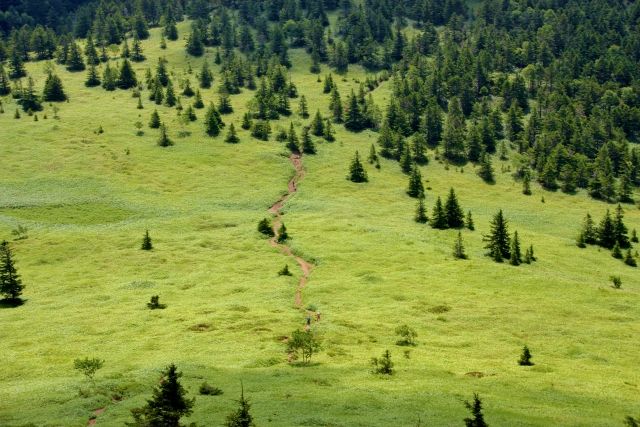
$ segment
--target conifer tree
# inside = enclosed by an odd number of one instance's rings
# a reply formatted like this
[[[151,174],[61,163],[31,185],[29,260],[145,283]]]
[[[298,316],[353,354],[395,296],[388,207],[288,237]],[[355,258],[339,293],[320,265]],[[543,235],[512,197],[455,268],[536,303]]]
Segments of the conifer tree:
[[[204,104],[201,95],[200,90],[196,90],[196,94],[194,99],[193,106],[194,108],[199,109],[204,108]]]
[[[364,130],[364,118],[357,98],[353,90],[352,90],[348,100],[348,106],[344,123],[346,129],[353,132],[358,132]]]
[[[459,231],[454,245],[453,256],[457,259],[467,259],[467,256],[464,249],[462,235],[460,231]]]
[[[626,252],[624,258],[624,263],[629,266],[633,267],[637,267],[637,263],[631,252],[631,251],[630,247]]]
[[[117,74],[117,70],[114,69],[107,63],[103,72],[102,85],[103,88],[108,91],[112,91],[116,90],[118,77]]]
[[[478,394],[474,392],[474,399],[473,403],[465,402],[465,406],[471,413],[471,418],[464,418],[465,427],[488,427],[488,424],[484,420],[484,416],[482,412],[482,402]]]
[[[633,243],[638,243],[639,241],[639,240],[636,229],[634,228],[632,231],[630,241]]]
[[[164,100],[164,104],[169,107],[171,107],[175,106],[177,101],[176,97],[171,80],[169,80],[166,89],[166,91]]]
[[[150,117],[149,126],[150,128],[155,129],[159,128],[161,124],[160,117],[157,110],[154,110]]]
[[[446,212],[443,206],[440,196],[438,196],[432,212],[432,216],[430,222],[431,227],[435,229],[439,229],[443,230],[448,228],[448,222]]]
[[[331,73],[327,75],[326,74],[324,81],[323,89],[323,93],[327,94],[331,92],[335,86],[333,80],[332,74]]]
[[[9,78],[5,70],[4,66],[1,61],[0,64],[0,96],[4,96],[10,94],[11,90],[9,82]]]
[[[299,114],[301,118],[305,119],[309,118],[308,106],[306,98],[303,94],[300,98],[298,114]]]
[[[234,124],[232,123],[231,123],[226,137],[225,140],[226,143],[230,143],[234,144],[240,142],[239,138],[237,135]]]
[[[481,157],[480,167],[478,171],[478,175],[487,183],[491,184],[495,183],[493,167],[491,162],[491,158],[488,154],[484,153]]]
[[[323,137],[327,142],[331,142],[335,141],[335,133],[333,129],[333,127],[330,120],[328,118],[325,122],[324,128],[324,132]]]
[[[485,249],[488,250],[487,255],[497,262],[501,262],[505,259],[511,259],[510,244],[510,237],[508,231],[508,226],[507,221],[504,217],[502,210],[501,210],[492,218],[490,233],[482,238],[486,243]]]
[[[465,226],[468,230],[472,231],[475,230],[475,227],[471,212],[470,209],[467,213],[465,222]]]
[[[617,259],[621,259],[623,258],[623,254],[622,253],[621,248],[618,242],[616,241],[612,249],[612,257],[613,257]]]
[[[64,90],[61,79],[56,75],[52,73],[49,73],[45,82],[43,93],[43,100],[49,102],[61,102],[67,100],[67,97]]]
[[[628,236],[628,230],[626,226],[623,221],[624,217],[624,212],[622,206],[618,203],[616,210],[616,214],[614,220],[614,228],[615,238],[621,248],[625,249],[629,247],[630,243]]]
[[[260,233],[268,237],[272,237],[276,235],[275,234],[274,231],[270,222],[267,218],[263,218],[258,224],[257,228]]]
[[[410,148],[408,144],[403,144],[403,150],[399,160],[401,169],[403,173],[407,174],[411,173],[414,162],[411,153]]]
[[[466,128],[464,115],[462,111],[459,99],[455,98],[449,102],[449,108],[443,134],[442,140],[444,152],[444,156],[448,159],[454,162],[459,162],[466,159],[464,142],[466,133]]]
[[[160,136],[159,136],[157,144],[161,147],[168,147],[173,145],[173,143],[169,137],[168,136],[167,129],[164,123],[163,122],[160,126]]]
[[[188,54],[196,57],[201,57],[204,53],[204,47],[201,34],[199,29],[194,25],[190,34],[187,40],[186,46],[186,50]]]
[[[331,113],[332,118],[335,123],[342,123],[343,119],[343,107],[340,95],[338,91],[337,86],[334,86],[331,92],[331,96],[330,100],[329,109]]]
[[[205,115],[205,129],[207,134],[212,137],[217,137],[220,133],[221,127],[221,121],[220,116],[213,103],[210,103]]]
[[[369,164],[375,165],[378,161],[378,156],[376,152],[375,145],[373,144],[371,144],[369,155],[367,160]]]
[[[535,365],[531,361],[532,356],[530,351],[526,344],[523,348],[522,353],[519,360],[518,359],[518,364],[521,366],[530,366]]]
[[[424,198],[419,198],[418,203],[416,210],[415,217],[414,215],[414,220],[419,223],[427,223],[428,219],[426,210],[424,202]]]
[[[208,62],[205,60],[203,63],[202,68],[199,75],[199,82],[200,88],[207,89],[205,88],[210,88],[213,80],[213,76],[209,68]]]
[[[302,143],[301,141],[302,147],[302,152],[305,154],[309,154],[311,155],[316,154],[316,148],[310,135],[309,127],[305,126],[302,130],[302,137],[301,135]]]
[[[458,202],[457,197],[453,188],[451,188],[445,205],[445,209],[447,218],[448,228],[462,228],[464,225],[464,214]]]
[[[89,34],[86,41],[85,46],[84,52],[88,65],[95,66],[99,64],[100,60],[98,56],[98,53],[95,47],[92,36]]]
[[[295,130],[292,122],[291,121],[289,130],[287,134],[287,142],[286,146],[291,152],[292,153],[299,153],[300,151],[300,146],[298,137]]]
[[[286,226],[282,223],[279,228],[277,234],[277,242],[280,243],[284,243],[289,237],[288,232],[287,234]]]
[[[126,58],[124,60],[120,68],[118,81],[117,84],[120,89],[129,89],[137,85],[137,81],[135,73],[130,63]]]
[[[24,286],[16,269],[12,251],[7,241],[3,241],[0,245],[0,294],[3,295],[5,299],[11,302],[19,302]]]
[[[425,165],[429,163],[429,159],[426,153],[426,140],[422,134],[417,133],[413,136],[411,145],[412,151],[413,159],[416,163],[420,165]]]
[[[363,165],[361,163],[358,151],[357,150],[349,168],[349,174],[348,179],[353,182],[358,183],[368,182],[368,177]]]
[[[424,196],[424,189],[422,181],[422,177],[419,168],[417,164],[414,164],[411,171],[407,193],[411,197],[418,198]]]
[[[163,17],[164,25],[162,33],[168,40],[174,41],[178,39],[178,33],[176,25],[176,22],[170,7],[167,9],[167,13]]]
[[[121,52],[121,58],[126,58],[126,59],[130,58],[131,54],[129,46],[126,37],[123,41]]]
[[[147,400],[146,405],[140,408],[133,409],[131,412],[134,419],[134,423],[126,423],[130,426],[153,426],[176,427],[180,426],[180,418],[191,415],[195,399],[188,399],[186,391],[180,383],[179,380],[182,375],[174,364],[171,364],[162,372],[160,384],[153,391],[152,399]]]
[[[182,95],[190,98],[191,97],[195,95],[195,93],[192,88],[191,85],[190,80],[187,78],[184,82],[184,87],[182,93]]]
[[[85,65],[83,60],[82,55],[78,46],[76,42],[72,42],[69,46],[69,50],[66,65],[67,70],[72,72],[81,71],[85,70]]]
[[[19,79],[28,75],[24,66],[23,57],[16,46],[12,46],[9,58],[9,77],[12,79]]]
[[[222,114],[229,114],[233,112],[233,108],[231,104],[230,98],[228,93],[223,91],[220,95],[219,98],[218,111]]]
[[[532,193],[530,185],[531,179],[530,171],[528,169],[524,171],[523,180],[523,188],[522,193],[525,195],[531,195]]]
[[[239,408],[235,411],[228,415],[225,423],[225,427],[256,427],[252,416],[250,413],[250,409],[251,407],[248,400],[244,396],[243,387],[241,393],[240,400],[238,400]]]
[[[35,92],[34,83],[33,79],[29,76],[27,83],[27,87],[23,89],[21,94],[17,102],[21,105],[23,111],[27,112],[31,111],[32,112],[41,111],[42,109],[40,98]]]
[[[425,137],[427,144],[431,147],[435,147],[439,145],[442,139],[443,123],[442,112],[435,99],[431,98],[425,110],[425,116],[422,131]]]
[[[518,234],[517,229],[514,233],[511,243],[510,252],[510,264],[516,266],[520,265],[522,263],[522,259]]]
[[[142,241],[141,248],[143,250],[144,250],[148,251],[153,249],[152,241],[148,230],[146,230],[145,234]]]
[[[610,215],[609,210],[607,210],[605,215],[601,221],[597,230],[598,242],[599,245],[608,249],[612,249],[617,242],[616,231],[614,223]]]
[[[85,81],[85,86],[88,87],[95,87],[100,85],[101,83],[100,79],[97,72],[95,65],[90,65],[88,73],[87,78]]]
[[[324,120],[319,110],[318,109],[311,123],[311,133],[315,136],[323,136],[324,132]]]
[[[241,126],[244,130],[248,130],[251,129],[252,125],[252,122],[251,115],[249,112],[245,112],[243,116],[243,120]]]
[[[132,49],[130,57],[132,61],[137,62],[141,62],[145,60],[145,56],[144,56],[142,47],[140,41],[140,40],[137,35],[134,35]]]

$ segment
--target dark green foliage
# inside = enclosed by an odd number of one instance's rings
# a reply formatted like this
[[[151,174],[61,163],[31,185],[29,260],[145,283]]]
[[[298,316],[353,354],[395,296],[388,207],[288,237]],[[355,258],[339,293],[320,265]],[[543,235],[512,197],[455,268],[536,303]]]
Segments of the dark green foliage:
[[[141,62],[145,60],[145,59],[139,38],[136,36],[134,36],[132,49],[130,57],[131,60],[135,62]]]
[[[0,96],[5,96],[11,93],[11,90],[9,82],[9,78],[5,70],[4,66],[1,61],[0,64]]]
[[[484,153],[481,157],[480,166],[478,171],[478,175],[487,183],[491,184],[495,183],[495,179],[494,174],[491,158],[488,154]]]
[[[324,120],[319,110],[318,109],[311,124],[311,132],[314,136],[318,136],[320,137],[324,135]]]
[[[52,73],[49,73],[45,82],[43,93],[43,100],[49,102],[62,102],[68,99],[64,91],[61,79],[56,75]]]
[[[148,251],[153,249],[152,241],[148,230],[146,230],[141,246],[141,249],[144,250]]]
[[[431,227],[435,229],[439,229],[443,230],[448,228],[448,222],[447,215],[442,203],[440,196],[438,196],[432,212],[432,216],[430,222]]]
[[[286,146],[291,152],[292,153],[299,153],[300,151],[300,146],[298,137],[295,130],[292,122],[291,121],[289,130],[287,134],[286,139],[287,143]]]
[[[259,140],[268,141],[271,133],[271,127],[268,120],[256,120],[253,124],[251,131],[251,135]]]
[[[631,245],[628,237],[628,230],[626,226],[623,221],[624,217],[624,211],[619,203],[616,209],[616,214],[614,220],[614,229],[615,239],[622,249],[627,248]]]
[[[486,244],[484,248],[488,250],[487,255],[497,262],[503,262],[504,259],[511,259],[510,242],[510,238],[508,230],[507,220],[504,217],[501,209],[492,219],[490,233],[482,238]]]
[[[129,89],[134,87],[137,85],[137,81],[135,72],[132,67],[130,62],[125,58],[121,65],[118,79],[117,84],[120,89]]]
[[[159,128],[161,124],[160,117],[157,110],[154,110],[154,111],[151,115],[149,123],[149,127],[153,129],[155,129]]]
[[[209,68],[207,61],[204,61],[203,64],[201,71],[199,75],[199,82],[200,88],[207,89],[205,88],[210,88],[213,80],[213,76]]]
[[[344,125],[347,130],[354,132],[358,132],[364,130],[366,126],[365,119],[363,115],[357,98],[354,92],[352,91],[349,97],[348,101],[348,105],[344,122]]]
[[[174,364],[170,364],[161,374],[160,384],[154,389],[152,398],[147,401],[146,405],[140,408],[136,408],[131,411],[134,419],[133,423],[126,423],[130,426],[149,426],[180,427],[180,418],[191,415],[194,403],[194,399],[188,399],[186,396],[186,391],[180,383],[179,380],[182,375]]]
[[[166,87],[166,91],[164,99],[164,104],[169,107],[172,107],[176,105],[177,100],[173,86],[173,85],[170,79]]]
[[[267,218],[263,218],[258,224],[257,228],[260,233],[268,237],[272,237],[275,236],[271,223]]]
[[[277,233],[277,242],[279,243],[283,243],[290,238],[287,232],[286,227],[284,223],[281,223]]]
[[[197,90],[196,93],[195,98],[193,103],[193,107],[197,109],[199,109],[204,108],[204,104],[201,95],[200,90]]]
[[[419,168],[417,164],[414,164],[411,171],[407,192],[410,197],[419,198],[424,196],[424,189],[422,181],[422,177]]]
[[[459,230],[456,240],[454,244],[453,254],[454,258],[459,259],[467,259],[467,256],[465,252],[462,236],[461,232]]]
[[[488,424],[484,420],[484,416],[482,412],[482,402],[478,394],[474,392],[474,398],[473,403],[465,402],[465,406],[471,413],[471,417],[465,418],[464,421],[466,427],[488,427]]]
[[[453,188],[451,188],[445,205],[445,209],[447,218],[448,228],[462,228],[464,225],[464,216],[463,211],[458,202],[457,197]]]
[[[298,112],[300,116],[304,119],[306,119],[309,117],[308,106],[306,98],[303,94],[300,98],[299,104],[299,108]]]
[[[219,135],[223,124],[221,120],[220,115],[213,103],[210,103],[205,115],[205,130],[207,134],[212,137],[215,137]]]
[[[375,357],[371,359],[372,371],[374,374],[389,375],[393,375],[394,371],[393,367],[394,365],[391,359],[391,355],[388,349],[383,354],[379,359]]]
[[[36,112],[42,110],[42,105],[39,96],[35,92],[33,79],[29,76],[27,84],[27,87],[23,89],[19,99],[17,101],[25,112]]]
[[[85,70],[85,65],[83,60],[82,55],[78,46],[74,41],[69,46],[69,50],[66,62],[66,67],[68,71],[74,72],[81,71]]]
[[[7,241],[0,242],[0,294],[9,302],[19,302],[24,286],[16,269],[12,251]]]
[[[171,139],[170,139],[168,135],[166,126],[162,123],[159,128],[160,130],[160,135],[158,139],[157,144],[161,147],[168,147],[173,145],[173,143]]]
[[[204,53],[204,45],[202,40],[202,36],[197,26],[193,25],[192,30],[187,40],[186,46],[186,50],[188,54],[196,57],[201,57]]]
[[[613,247],[612,250],[612,257],[616,258],[617,259],[622,259],[623,257],[620,246],[618,242],[616,242]]]
[[[520,265],[522,262],[522,257],[520,247],[520,243],[517,230],[516,230],[511,241],[510,253],[510,257],[509,261],[511,265],[516,266]]]
[[[531,181],[530,171],[528,169],[524,172],[523,179],[523,186],[522,193],[525,195],[530,195],[532,194],[531,187],[530,185]]]
[[[415,221],[419,223],[427,223],[428,219],[426,210],[424,202],[424,198],[420,198],[417,205],[416,212],[414,218]]]
[[[631,237],[630,242],[634,243],[638,243],[639,241],[638,235],[637,234],[636,229],[633,229],[631,235]]]
[[[316,148],[314,143],[310,135],[309,128],[305,126],[302,130],[302,136],[301,134],[302,143],[301,141],[302,149],[302,153],[311,155],[316,154]]]
[[[242,129],[247,130],[251,129],[251,128],[253,124],[252,120],[251,115],[249,112],[245,112],[243,116],[243,120],[241,125]]]
[[[118,72],[114,69],[107,63],[103,72],[102,85],[103,88],[108,91],[114,91],[117,86],[118,76]]]
[[[236,143],[240,142],[240,140],[236,132],[235,127],[233,123],[231,123],[226,137],[225,140],[226,143],[236,144]]]
[[[251,406],[248,400],[244,396],[243,387],[242,389],[240,399],[238,400],[239,408],[235,411],[228,415],[224,425],[227,427],[256,427],[251,414],[250,415],[250,410]]]
[[[416,331],[412,328],[405,324],[404,325],[398,326],[395,330],[396,335],[400,338],[396,341],[396,345],[401,346],[415,346],[416,344],[415,340],[418,335]]]
[[[465,144],[466,127],[464,115],[461,108],[460,99],[454,98],[449,103],[449,108],[442,138],[442,142],[444,150],[444,156],[449,160],[456,162],[460,162],[466,160],[465,148]]]
[[[292,276],[292,274],[289,269],[288,264],[286,264],[278,273],[279,276]]]
[[[632,254],[630,247],[625,253],[624,258],[624,263],[629,266],[633,267],[637,267],[637,263],[635,259]]]
[[[303,363],[308,364],[310,361],[312,356],[322,348],[318,337],[313,331],[309,330],[301,331],[303,330],[294,330],[287,343],[287,352],[296,356],[301,353]]]
[[[150,298],[150,300],[147,304],[147,308],[151,309],[152,310],[161,309],[165,309],[166,308],[166,304],[161,304],[159,301],[159,296],[155,295]]]
[[[330,120],[328,118],[325,122],[324,128],[324,132],[323,137],[327,142],[331,142],[335,141],[335,133],[333,129],[333,125],[332,125]]]
[[[349,168],[349,172],[348,179],[353,182],[357,183],[361,183],[368,182],[368,177],[363,165],[361,163],[358,151],[357,150]]]
[[[465,221],[465,227],[470,230],[472,231],[475,230],[475,227],[471,212],[470,209],[467,213],[467,215]]]
[[[517,363],[521,366],[531,366],[535,364],[531,361],[532,356],[530,351],[526,344],[523,348],[522,353]]]
[[[609,210],[607,210],[604,216],[599,225],[597,233],[598,239],[598,244],[603,247],[609,249],[613,248],[617,242],[616,235],[616,228],[614,223],[610,215]]]
[[[224,92],[222,92],[219,97],[218,110],[221,114],[229,114],[233,112],[233,108],[228,93]]]

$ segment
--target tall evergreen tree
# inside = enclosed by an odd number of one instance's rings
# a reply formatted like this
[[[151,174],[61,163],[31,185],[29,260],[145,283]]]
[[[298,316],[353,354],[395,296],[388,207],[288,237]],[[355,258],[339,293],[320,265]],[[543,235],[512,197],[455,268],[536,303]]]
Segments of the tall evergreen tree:
[[[517,230],[516,230],[511,241],[510,254],[510,264],[516,266],[520,265],[522,262],[522,257],[520,248],[520,244]]]
[[[494,174],[491,158],[487,153],[482,153],[481,159],[480,166],[478,170],[478,175],[487,183],[491,184],[495,183],[495,179]]]
[[[473,403],[465,402],[465,406],[471,413],[471,417],[464,419],[465,427],[488,427],[488,424],[484,420],[484,416],[482,412],[482,402],[478,394],[474,392],[474,399]]]
[[[239,407],[237,410],[228,415],[225,423],[225,427],[256,427],[251,414],[250,415],[250,410],[251,406],[248,401],[244,396],[243,388],[242,387],[241,392],[240,400],[238,401]]]
[[[226,143],[230,143],[234,144],[239,142],[240,141],[238,136],[237,135],[234,124],[232,123],[231,123],[226,137],[225,140]]]
[[[419,223],[424,223],[428,222],[428,219],[426,210],[424,202],[424,198],[419,198],[418,203],[416,210],[415,217],[414,215],[414,220]]]
[[[432,212],[430,223],[431,227],[435,229],[439,229],[443,230],[448,228],[448,222],[446,212],[443,206],[440,196],[438,196]]]
[[[316,154],[316,148],[314,143],[310,135],[310,131],[309,127],[305,126],[302,130],[301,140],[302,148],[302,153],[311,155]]]
[[[460,231],[459,230],[456,240],[454,244],[453,256],[457,259],[467,259],[467,255],[466,255],[463,243],[462,235]]]
[[[85,70],[85,64],[83,60],[82,55],[78,46],[76,42],[72,42],[69,46],[69,50],[66,65],[67,70],[72,72],[81,71]]]
[[[20,300],[20,297],[24,288],[20,277],[16,269],[12,251],[7,241],[3,241],[0,245],[0,294],[2,294],[6,300],[16,302]]]
[[[145,250],[148,251],[153,249],[152,239],[151,238],[148,230],[147,229],[143,238],[141,246],[141,250]]]
[[[119,88],[124,90],[132,88],[137,85],[137,81],[135,72],[132,67],[130,62],[125,58],[121,65],[119,72],[119,76],[117,84]]]
[[[485,247],[488,251],[487,255],[494,259],[497,262],[501,262],[505,259],[510,259],[511,255],[510,248],[510,238],[508,230],[507,220],[504,218],[503,211],[501,210],[492,218],[490,233],[482,238],[486,243]]]
[[[353,182],[358,183],[368,182],[368,177],[363,165],[361,163],[358,151],[357,150],[349,168],[349,174],[348,179]]]
[[[88,87],[95,87],[100,85],[101,81],[98,75],[97,70],[95,65],[90,65],[86,80],[85,81],[85,86]]]
[[[221,127],[221,121],[219,113],[216,109],[213,103],[210,103],[205,115],[205,129],[207,134],[212,137],[217,137],[220,133]]]
[[[599,225],[597,235],[598,233],[598,244],[603,247],[609,249],[613,248],[617,241],[616,230],[614,222],[611,217],[609,210],[607,210],[604,216]]]
[[[454,98],[449,103],[449,109],[442,139],[444,152],[444,156],[448,159],[455,162],[460,162],[466,160],[465,149],[465,141],[466,129],[465,118],[461,108],[460,99]]]
[[[451,188],[445,205],[445,209],[447,218],[448,228],[462,228],[464,225],[464,214],[462,209],[459,204],[455,191]]]
[[[160,135],[158,139],[157,144],[161,147],[168,147],[173,145],[173,141],[169,138],[168,134],[167,129],[164,123],[163,122],[160,126]]]
[[[344,123],[346,129],[353,132],[357,132],[362,131],[365,127],[364,123],[365,119],[363,115],[357,98],[355,94],[352,90],[348,100],[348,106]]]
[[[626,226],[623,221],[624,217],[624,212],[621,205],[617,204],[616,213],[614,220],[614,225],[615,241],[619,244],[621,248],[625,249],[629,247],[630,243],[628,235],[628,230]]]
[[[407,190],[407,194],[411,197],[418,198],[424,196],[424,189],[422,181],[422,177],[419,168],[417,164],[413,164],[413,165],[409,179],[408,189]]]
[[[5,69],[3,64],[0,61],[0,96],[4,96],[10,94],[11,90],[8,76]]]
[[[67,97],[64,90],[61,79],[56,75],[52,73],[49,73],[45,82],[43,93],[43,100],[49,102],[61,102],[67,100]]]
[[[300,146],[298,137],[295,130],[292,122],[291,121],[289,130],[287,134],[287,145],[286,143],[287,148],[292,152],[290,153],[299,153],[300,151]]]

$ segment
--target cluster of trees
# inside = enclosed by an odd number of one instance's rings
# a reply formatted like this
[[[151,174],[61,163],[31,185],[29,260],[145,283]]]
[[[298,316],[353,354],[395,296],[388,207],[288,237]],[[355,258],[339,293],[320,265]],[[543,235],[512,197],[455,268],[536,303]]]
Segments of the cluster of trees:
[[[443,206],[441,196],[437,197],[432,213],[431,219],[427,218],[427,213],[424,204],[424,198],[419,199],[414,218],[416,222],[423,223],[430,222],[431,227],[437,229],[460,229],[464,227],[470,230],[474,230],[475,228],[471,212],[469,210],[465,216],[453,188],[451,188],[446,201]]]
[[[483,239],[486,243],[487,255],[495,261],[500,263],[506,260],[512,265],[517,266],[523,263],[529,264],[536,261],[532,244],[527,248],[523,257],[519,236],[517,231],[514,232],[512,238],[508,230],[508,223],[503,214],[502,210],[495,214],[491,222],[491,226],[489,234],[485,235]]]
[[[590,214],[586,215],[583,222],[582,227],[577,239],[577,246],[584,249],[587,245],[597,245],[610,250],[614,258],[621,259],[629,266],[636,267],[637,263],[636,259],[637,255],[632,253],[632,243],[638,243],[638,237],[635,229],[632,230],[631,237],[629,237],[628,229],[624,222],[624,210],[619,203],[614,214],[613,218],[608,209],[600,222],[597,226]],[[623,250],[626,250],[623,255]]]

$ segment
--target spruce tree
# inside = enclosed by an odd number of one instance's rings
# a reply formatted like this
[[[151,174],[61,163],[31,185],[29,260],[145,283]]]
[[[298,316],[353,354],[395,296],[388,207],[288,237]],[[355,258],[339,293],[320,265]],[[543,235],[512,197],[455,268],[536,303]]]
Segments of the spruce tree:
[[[226,143],[236,144],[236,143],[240,142],[239,138],[237,135],[234,124],[232,123],[231,123],[226,137],[225,140]]]
[[[95,47],[92,36],[89,34],[86,41],[85,46],[84,53],[86,57],[87,63],[88,65],[95,66],[99,64],[100,60],[98,56],[98,53]]]
[[[219,97],[218,110],[221,114],[229,114],[233,112],[233,107],[232,107],[229,95],[227,92],[222,92]]]
[[[116,90],[118,77],[117,74],[117,70],[114,69],[107,63],[103,72],[102,85],[103,88],[108,91],[112,91]]]
[[[200,88],[206,89],[211,87],[212,82],[213,80],[213,76],[209,68],[208,62],[205,60],[199,75],[199,82]]]
[[[419,223],[427,223],[428,219],[426,210],[424,202],[424,198],[419,198],[418,203],[416,210],[415,217],[414,215],[414,220]]]
[[[3,241],[0,245],[0,293],[7,301],[16,303],[20,301],[20,297],[24,288],[20,277],[16,269],[12,251],[7,241]]]
[[[620,247],[624,249],[628,248],[630,245],[628,234],[628,230],[626,226],[623,221],[624,217],[624,212],[620,204],[618,204],[616,210],[616,214],[614,220],[614,228],[615,238]]]
[[[475,227],[471,212],[470,209],[467,213],[465,222],[465,226],[468,230],[472,231],[475,230]]]
[[[419,168],[417,164],[414,164],[411,171],[407,192],[410,197],[417,198],[424,196],[424,189],[422,181],[422,177]]]
[[[630,241],[633,243],[638,243],[639,241],[639,240],[636,229],[634,228],[632,231]]]
[[[531,366],[535,364],[531,361],[532,356],[530,351],[526,344],[523,348],[522,353],[517,363],[521,366]]]
[[[319,110],[318,109],[311,123],[311,132],[314,136],[318,136],[320,137],[324,135],[324,120]]]
[[[300,151],[300,146],[298,137],[295,130],[292,122],[291,121],[289,130],[287,134],[287,142],[286,146],[290,151],[292,153],[299,153]]]
[[[145,59],[139,38],[137,36],[134,36],[132,49],[130,57],[132,61],[137,62],[141,62],[145,60]]]
[[[368,163],[374,165],[379,161],[378,156],[376,152],[375,145],[373,144],[371,144],[369,155],[367,159]]]
[[[243,120],[241,125],[242,129],[247,130],[251,129],[253,123],[252,122],[251,115],[249,112],[245,112],[243,116]]]
[[[34,83],[33,79],[29,76],[26,88],[22,90],[20,97],[17,102],[21,105],[23,111],[28,112],[34,112],[43,110],[40,98],[35,92]]]
[[[364,118],[357,98],[355,94],[352,90],[348,100],[348,106],[344,123],[346,129],[353,132],[358,132],[364,130]]]
[[[173,145],[173,143],[170,138],[169,138],[167,133],[167,129],[164,123],[163,122],[160,126],[160,135],[158,139],[157,144],[161,147],[168,147]]]
[[[338,91],[337,86],[334,86],[331,92],[331,95],[329,107],[333,121],[336,123],[342,123],[343,119],[343,107],[340,95]]]
[[[79,48],[76,42],[72,42],[69,46],[68,59],[67,57],[66,66],[67,70],[73,72],[81,71],[85,70],[85,65]]]
[[[200,90],[196,90],[196,94],[194,99],[193,106],[194,108],[199,109],[204,108],[204,104],[201,95]]]
[[[410,148],[408,144],[404,144],[403,152],[400,157],[400,166],[403,173],[407,174],[411,173],[414,162],[411,153]]]
[[[43,100],[49,102],[62,102],[68,99],[64,91],[61,79],[56,75],[52,73],[49,73],[45,82],[43,93]]]
[[[460,162],[466,159],[464,141],[465,143],[466,129],[465,120],[459,99],[455,98],[449,102],[449,109],[442,139],[444,155],[448,160],[455,162]]]
[[[625,253],[624,259],[624,263],[629,266],[633,267],[637,267],[637,263],[635,259],[632,254],[630,247]]]
[[[464,215],[462,210],[458,202],[457,197],[453,188],[451,188],[445,205],[445,209],[447,217],[448,227],[451,228],[462,228],[464,225]]]
[[[221,127],[221,123],[220,116],[213,103],[210,103],[205,115],[205,130],[208,135],[212,137],[217,137],[220,133]]]
[[[316,154],[316,148],[314,143],[310,135],[309,127],[305,126],[302,130],[302,136],[301,134],[302,143],[301,141],[302,149],[303,154],[309,154],[311,155]]]
[[[239,408],[235,411],[228,415],[225,423],[225,427],[256,427],[252,416],[250,413],[250,409],[251,407],[248,400],[244,396],[243,387],[241,393],[240,400],[238,400]]]
[[[171,80],[169,80],[167,85],[166,88],[166,92],[164,100],[164,104],[169,107],[171,107],[175,106],[177,101],[176,97]]]
[[[277,233],[277,242],[280,243],[284,243],[288,238],[289,240],[289,236],[287,232],[286,227],[284,223],[281,223]]]
[[[180,427],[180,418],[191,415],[195,399],[188,399],[186,391],[180,383],[179,380],[182,375],[174,364],[171,364],[162,372],[160,384],[153,390],[152,398],[147,401],[146,405],[140,408],[133,409],[131,412],[134,419],[134,423],[126,423],[130,426],[149,426]]]
[[[4,66],[1,61],[0,64],[0,96],[5,96],[11,93],[10,83],[9,82],[9,78],[5,70]]]
[[[617,242],[615,225],[611,218],[609,210],[607,210],[604,216],[599,225],[597,232],[598,240],[598,244],[603,247],[610,249],[614,247]]]
[[[481,157],[480,167],[478,171],[478,175],[487,183],[491,184],[495,183],[494,173],[493,168],[491,161],[491,157],[487,154],[483,153]]]
[[[448,228],[448,222],[446,212],[443,206],[440,196],[438,196],[432,212],[430,223],[431,227],[435,229],[439,229],[443,230]]]
[[[459,231],[454,245],[453,256],[457,259],[467,259],[467,256],[464,249],[462,235],[460,231]]]
[[[9,77],[12,79],[19,79],[28,75],[24,67],[23,57],[16,46],[12,46],[9,58]]]
[[[154,111],[151,115],[149,123],[149,127],[153,129],[155,129],[159,128],[161,124],[160,117],[157,110],[154,110]]]
[[[202,37],[199,29],[194,25],[190,34],[187,40],[186,46],[186,50],[188,54],[196,57],[201,57],[204,53],[204,46],[202,41]]]
[[[618,242],[616,241],[612,249],[612,257],[616,258],[617,259],[621,259],[623,258],[623,254],[622,253],[621,248]]]
[[[131,54],[131,53],[126,37],[123,41],[121,52],[121,58],[125,58],[126,59],[130,58]]]
[[[324,128],[324,132],[323,137],[327,142],[331,142],[335,141],[335,133],[333,129],[333,127],[330,120],[328,118],[325,122]]]
[[[522,263],[522,259],[518,234],[517,229],[514,233],[511,243],[510,252],[510,264],[514,266],[518,266]]]
[[[473,403],[465,402],[465,406],[471,413],[471,417],[466,418],[464,419],[465,427],[488,427],[488,424],[484,420],[484,416],[482,412],[482,402],[478,394],[474,392],[474,398]]]
[[[309,118],[308,106],[306,98],[303,94],[300,98],[299,105],[298,114],[299,114],[301,118],[305,119]]]
[[[144,250],[148,251],[153,249],[152,241],[148,230],[146,230],[142,241],[141,248],[143,250]]]
[[[135,72],[132,67],[130,62],[125,58],[120,68],[118,81],[117,84],[119,88],[124,90],[129,89],[137,85],[137,81]]]
[[[95,87],[100,85],[101,81],[98,75],[95,65],[90,65],[86,80],[85,81],[85,86],[88,87]]]
[[[497,262],[501,262],[505,259],[511,259],[510,244],[510,237],[508,231],[508,226],[507,221],[504,217],[502,210],[501,210],[492,218],[490,233],[482,238],[486,243],[485,249],[488,250],[487,255]]]
[[[525,195],[530,195],[532,194],[531,187],[530,185],[531,181],[530,171],[528,169],[524,171],[523,180],[523,186],[522,193]]]
[[[353,182],[357,183],[361,183],[368,182],[368,177],[363,165],[361,163],[358,151],[357,150],[349,168],[349,172],[348,179]]]

